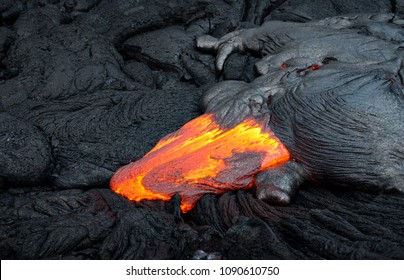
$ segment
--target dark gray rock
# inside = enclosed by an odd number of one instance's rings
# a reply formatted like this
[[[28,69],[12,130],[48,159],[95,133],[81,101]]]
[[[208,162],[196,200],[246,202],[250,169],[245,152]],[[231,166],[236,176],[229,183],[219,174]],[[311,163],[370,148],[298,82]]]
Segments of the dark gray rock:
[[[310,89],[323,90],[331,76],[342,82],[334,87],[342,90],[349,80],[352,87],[377,88],[374,98],[343,99],[361,108],[374,104],[377,91],[382,97],[378,106],[397,97],[396,85],[402,84],[401,48],[394,49],[402,40],[400,17],[386,22],[382,17],[374,17],[372,25],[363,20],[348,28],[368,39],[358,52],[354,48],[334,54],[340,60],[316,72],[292,71],[318,61],[309,54],[294,60],[296,49],[314,48],[318,54],[327,55],[327,40],[309,43],[309,36],[296,25],[284,22],[275,30],[271,43],[264,40],[266,48],[263,53],[252,49],[250,57],[234,54],[224,65],[222,76],[216,74],[213,55],[195,50],[194,36],[204,34],[220,37],[232,31],[259,26],[264,19],[278,18],[299,21],[360,11],[403,13],[402,1],[331,1],[305,3],[304,7],[297,1],[246,1],[242,0],[186,1],[149,0],[133,1],[82,0],[68,1],[51,0],[14,1],[0,0],[0,259],[161,259],[222,258],[265,259],[276,258],[301,259],[403,259],[404,246],[403,195],[395,192],[369,193],[351,189],[328,188],[333,182],[325,182],[322,187],[302,186],[288,207],[270,205],[255,197],[252,191],[229,192],[221,196],[205,195],[193,210],[184,215],[179,211],[180,197],[176,195],[170,202],[152,201],[132,202],[108,190],[108,182],[114,171],[126,164],[143,156],[161,138],[203,112],[199,108],[201,93],[221,79],[241,79],[216,85],[210,92],[228,93],[205,95],[205,107],[220,109],[229,94],[237,95],[239,111],[233,110],[230,122],[242,118],[246,108],[255,114],[259,113],[261,99],[256,96],[247,103],[245,98],[256,92],[265,93],[265,83],[280,83],[287,89],[299,84],[299,91],[291,91],[310,98]],[[351,20],[340,19],[314,29],[312,36],[338,35],[332,28],[343,28]],[[150,60],[142,60],[132,54],[140,46]],[[374,64],[364,67],[356,57],[362,54]],[[271,79],[254,78],[266,71],[277,74]],[[391,127],[395,122],[387,118],[379,127]],[[264,63],[252,68],[261,55],[267,55]],[[291,140],[281,129],[277,131],[289,145]],[[377,143],[366,140],[380,151],[388,151]],[[334,46],[348,47],[347,37]],[[289,68],[282,71],[276,68],[286,61]],[[310,116],[299,111],[301,122]],[[122,43],[132,42],[132,50]],[[281,112],[274,120],[287,116]],[[354,60],[349,67],[343,65]],[[312,77],[320,82],[310,82]]]
[[[219,39],[215,39],[208,35],[199,37],[196,45],[206,50],[214,49],[218,52],[216,65],[219,70],[223,69],[227,57],[234,51],[248,51],[261,53],[263,58],[255,64],[262,76],[248,84],[238,81],[227,81],[217,84],[204,94],[202,102],[206,112],[214,114],[221,125],[231,127],[239,123],[248,116],[266,118],[275,134],[290,151],[294,168],[286,168],[287,163],[281,167],[264,171],[265,175],[258,175],[256,182],[257,196],[265,200],[288,203],[301,183],[307,180],[320,184],[333,184],[374,190],[393,189],[404,191],[404,150],[401,144],[404,140],[404,99],[402,75],[404,58],[401,49],[404,38],[401,19],[391,14],[368,15],[364,14],[356,16],[342,16],[304,23],[269,21],[257,28],[234,31]]]
[[[107,189],[77,190],[51,190],[43,188],[32,188],[24,190],[0,191],[0,258],[5,259],[182,259],[200,258],[252,259],[404,259],[404,241],[400,233],[404,230],[404,224],[400,216],[403,210],[404,198],[402,194],[386,194],[372,195],[361,192],[330,190],[310,187],[300,190],[293,204],[287,207],[271,206],[254,197],[251,193],[243,191],[227,193],[218,198],[207,194],[191,212],[183,217],[186,223],[176,219],[161,202],[133,203]]]
[[[0,177],[8,183],[12,183],[33,184],[45,179],[51,171],[51,164],[52,160],[51,149],[48,140],[45,136],[38,128],[27,122],[3,112],[0,115]]]
[[[304,22],[316,19],[320,19],[339,15],[365,13],[374,13],[375,11],[382,13],[392,12],[393,8],[392,4],[396,1],[384,0],[377,1],[367,0],[357,0],[359,1],[341,0],[336,1],[332,0],[313,0],[307,1],[291,0],[287,0],[276,9],[269,14],[268,19],[275,20],[287,21]]]
[[[14,40],[15,38],[15,34],[11,29],[4,27],[0,27],[0,60],[2,60],[5,56],[8,50],[8,49]]]

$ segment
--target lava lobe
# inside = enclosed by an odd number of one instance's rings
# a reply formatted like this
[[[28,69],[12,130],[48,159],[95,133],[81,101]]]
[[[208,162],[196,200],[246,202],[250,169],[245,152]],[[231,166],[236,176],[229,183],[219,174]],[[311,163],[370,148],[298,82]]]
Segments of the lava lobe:
[[[208,193],[221,194],[227,191],[250,188],[254,182],[254,176],[260,171],[278,166],[289,160],[290,155],[287,149],[271,131],[265,118],[259,119],[248,117],[240,123],[230,128],[222,127],[216,122],[213,114],[205,114],[190,121],[177,131],[168,135],[159,141],[155,147],[142,158],[119,169],[111,179],[110,186],[115,192],[135,201],[148,200],[169,200],[175,193],[179,193],[182,198],[181,209],[184,213],[190,210],[203,195]]]

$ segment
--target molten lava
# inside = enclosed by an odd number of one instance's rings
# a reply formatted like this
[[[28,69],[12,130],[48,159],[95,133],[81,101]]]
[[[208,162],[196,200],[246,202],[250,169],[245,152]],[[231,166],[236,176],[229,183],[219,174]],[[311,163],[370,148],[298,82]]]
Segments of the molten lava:
[[[160,140],[154,148],[141,159],[120,168],[112,178],[110,183],[112,190],[134,201],[149,200],[169,200],[175,193],[179,193],[182,198],[181,211],[188,212],[204,194],[209,193],[219,194],[232,190],[249,188],[253,185],[254,175],[259,171],[277,166],[287,161],[290,157],[288,150],[271,131],[266,120],[260,121],[252,118],[248,118],[232,128],[222,128],[215,120],[213,114],[205,114],[185,124],[185,125],[177,131]]]

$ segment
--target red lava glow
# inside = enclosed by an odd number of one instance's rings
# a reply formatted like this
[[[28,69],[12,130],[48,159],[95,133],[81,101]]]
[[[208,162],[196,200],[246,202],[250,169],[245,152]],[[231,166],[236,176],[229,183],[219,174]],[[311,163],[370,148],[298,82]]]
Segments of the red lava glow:
[[[206,193],[221,194],[227,191],[250,188],[254,182],[254,175],[258,172],[265,169],[275,167],[289,160],[290,155],[287,149],[271,131],[266,121],[261,121],[251,118],[247,118],[242,122],[231,128],[221,128],[212,114],[205,114],[190,121],[177,131],[168,135],[159,141],[156,146],[141,159],[124,166],[117,171],[112,178],[110,184],[112,190],[134,201],[149,200],[159,200],[168,201],[175,193],[179,193],[182,198],[181,209],[184,213],[192,209],[198,200]]]
[[[316,65],[312,65],[311,68],[314,72],[315,71],[318,70],[321,66],[322,65],[314,64]]]

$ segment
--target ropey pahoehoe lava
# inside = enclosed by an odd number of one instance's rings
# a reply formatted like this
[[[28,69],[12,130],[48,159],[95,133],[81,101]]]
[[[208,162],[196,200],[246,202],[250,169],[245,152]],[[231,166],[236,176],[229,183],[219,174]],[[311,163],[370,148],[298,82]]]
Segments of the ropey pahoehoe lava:
[[[165,201],[169,200],[176,192],[182,196],[181,211],[186,212],[193,208],[196,202],[206,193],[220,194],[230,190],[243,189],[251,187],[254,181],[254,175],[259,171],[277,166],[289,160],[290,155],[287,149],[271,131],[265,118],[257,119],[248,117],[236,126],[229,128],[222,127],[216,122],[213,114],[204,114],[186,124],[176,132],[170,134],[158,142],[156,146],[140,160],[131,163],[119,169],[112,178],[110,184],[114,191],[134,201],[161,199]]]

